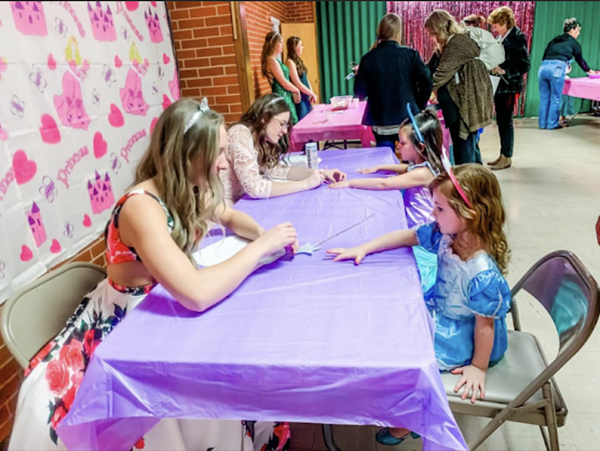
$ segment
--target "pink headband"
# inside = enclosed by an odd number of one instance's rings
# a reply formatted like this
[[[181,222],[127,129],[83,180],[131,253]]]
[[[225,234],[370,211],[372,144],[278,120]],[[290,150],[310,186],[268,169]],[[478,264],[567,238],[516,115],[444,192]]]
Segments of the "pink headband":
[[[448,151],[444,146],[441,157],[442,163],[452,183],[464,201],[467,206],[472,209],[472,205],[467,196],[465,192],[460,185],[453,172],[448,155]]]

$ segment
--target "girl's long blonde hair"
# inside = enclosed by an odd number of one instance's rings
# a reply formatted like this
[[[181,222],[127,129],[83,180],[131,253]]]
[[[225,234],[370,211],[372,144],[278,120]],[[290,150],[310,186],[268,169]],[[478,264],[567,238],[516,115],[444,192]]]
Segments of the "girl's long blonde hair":
[[[429,34],[434,37],[442,49],[443,49],[452,35],[459,34],[464,34],[466,31],[464,27],[458,23],[454,17],[451,14],[444,10],[434,10],[427,18],[424,25]]]
[[[137,167],[135,185],[153,178],[160,194],[174,220],[174,227],[171,236],[181,250],[190,258],[198,243],[208,233],[209,221],[214,220],[215,211],[223,202],[223,189],[218,175],[212,170],[220,151],[220,130],[224,123],[223,116],[211,110],[205,110],[184,135],[184,128],[200,107],[200,103],[192,99],[180,99],[169,106],[161,115],[152,133],[149,147]],[[201,185],[195,184],[198,180],[202,181]]]
[[[510,258],[510,252],[503,228],[506,218],[505,211],[503,205],[500,186],[496,177],[491,171],[478,164],[465,164],[454,167],[454,173],[459,184],[472,204],[472,208],[468,207],[452,183],[447,173],[440,174],[429,186],[429,190],[433,193],[436,188],[447,198],[450,206],[462,217],[466,220],[467,230],[481,240],[486,251],[495,261],[502,273],[506,275]]]
[[[283,37],[278,32],[272,31],[266,35],[261,55],[261,71],[264,77],[268,79],[269,82],[271,82],[273,77],[268,68],[267,62],[269,57],[273,55],[274,50],[279,43],[279,42],[283,42]]]

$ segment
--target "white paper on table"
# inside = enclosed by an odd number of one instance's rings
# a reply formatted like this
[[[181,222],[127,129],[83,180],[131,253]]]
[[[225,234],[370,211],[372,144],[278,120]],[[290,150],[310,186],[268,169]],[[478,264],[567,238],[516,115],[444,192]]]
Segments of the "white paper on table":
[[[250,241],[234,235],[235,236],[229,236],[200,250],[198,250],[192,254],[195,261],[198,266],[207,267],[214,266],[227,260],[236,254],[248,245]],[[261,259],[257,267],[271,263],[285,255],[285,249]]]

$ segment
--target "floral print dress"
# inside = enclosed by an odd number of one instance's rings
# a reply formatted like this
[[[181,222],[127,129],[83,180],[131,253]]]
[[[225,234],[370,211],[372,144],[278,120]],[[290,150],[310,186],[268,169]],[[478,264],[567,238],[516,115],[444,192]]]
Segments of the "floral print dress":
[[[56,432],[57,425],[65,418],[71,407],[93,354],[98,345],[123,319],[134,308],[140,303],[155,284],[142,287],[122,287],[106,278],[86,295],[61,332],[44,347],[31,361],[25,372],[25,377],[19,396],[14,426],[9,446],[10,451],[38,451],[66,449]],[[164,419],[134,445],[134,449],[154,450],[243,451],[275,451],[288,449],[290,436],[288,423],[257,422],[252,429],[243,421],[228,420]],[[167,227],[172,230],[174,221],[163,202],[149,192],[138,190],[124,195],[116,205],[106,230],[107,246],[107,261],[112,264],[128,261],[140,260],[134,249],[126,246],[120,241],[118,233],[118,217],[123,204],[129,197],[139,194],[149,195],[161,204],[167,216]]]

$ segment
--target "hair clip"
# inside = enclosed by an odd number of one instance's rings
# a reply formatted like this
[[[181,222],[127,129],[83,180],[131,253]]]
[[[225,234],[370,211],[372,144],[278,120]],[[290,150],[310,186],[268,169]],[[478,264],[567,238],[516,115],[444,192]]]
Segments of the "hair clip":
[[[454,186],[460,195],[467,206],[472,209],[472,205],[467,196],[465,192],[460,185],[452,169],[449,158],[448,151],[444,146],[442,150],[441,158],[443,166],[451,181]]]
[[[423,144],[425,144],[425,142],[419,128],[416,123],[416,121],[413,115],[411,110],[410,103],[407,103],[407,108],[408,114],[415,132],[419,141]]]
[[[199,105],[198,104],[198,109],[191,118],[186,125],[184,129],[184,135],[199,118],[202,114],[210,110],[209,109],[207,98],[203,98]]]

